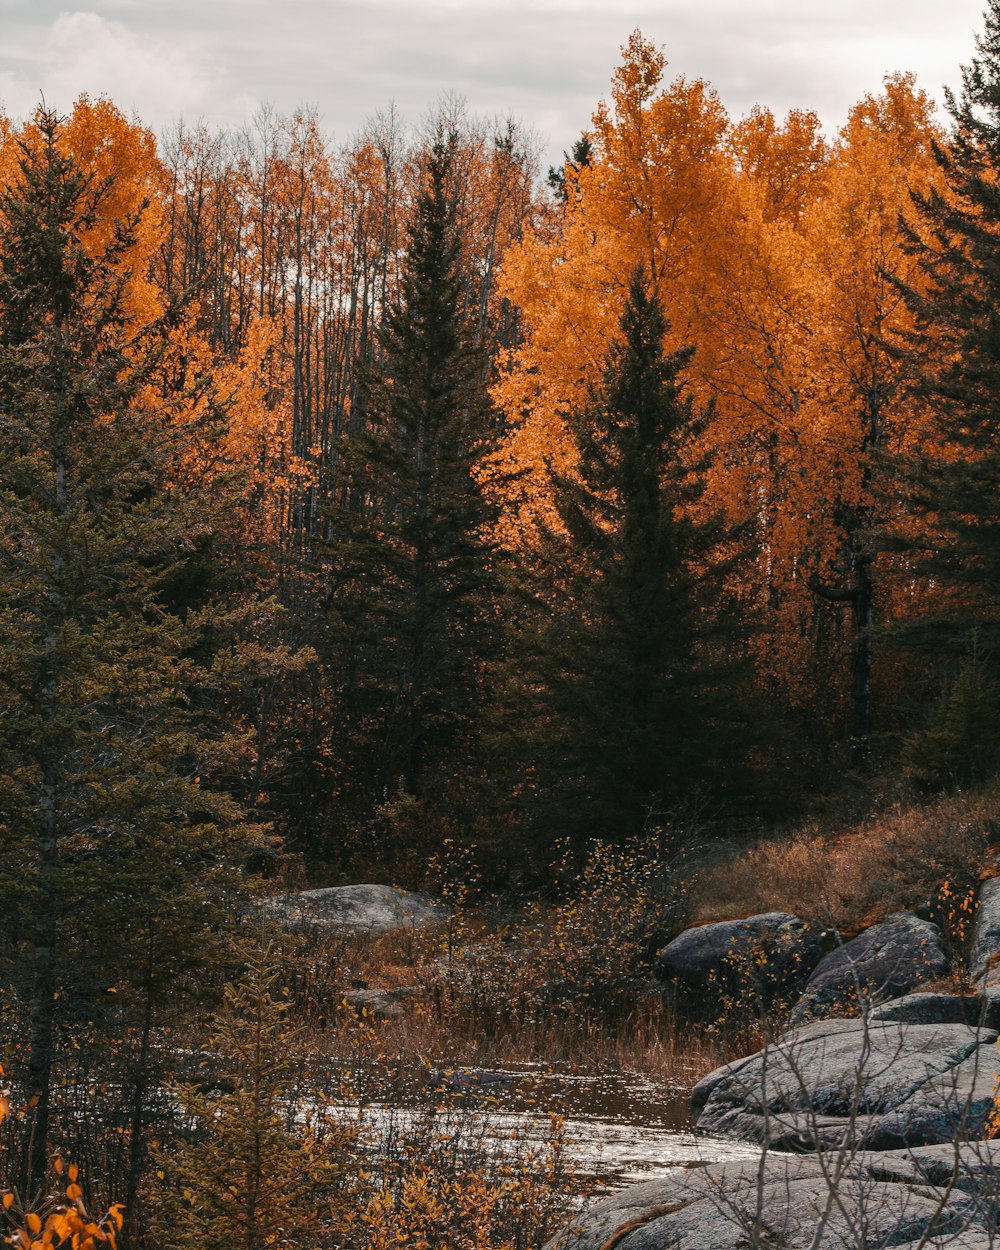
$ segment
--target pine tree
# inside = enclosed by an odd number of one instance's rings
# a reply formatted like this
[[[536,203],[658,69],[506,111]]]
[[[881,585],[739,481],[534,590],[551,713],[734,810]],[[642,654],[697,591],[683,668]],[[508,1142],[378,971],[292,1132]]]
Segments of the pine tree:
[[[929,729],[927,751],[935,752],[941,724],[948,721],[953,758],[983,759],[983,743],[961,743],[955,736],[959,722],[947,710],[959,691],[967,705],[973,691],[996,691],[1000,659],[1000,0],[990,0],[975,57],[963,71],[960,97],[946,91],[946,104],[954,122],[949,143],[935,150],[946,186],[915,198],[916,214],[909,230],[909,247],[918,259],[924,285],[901,287],[917,317],[918,329],[908,340],[906,352],[927,419],[921,453],[901,468],[916,521],[913,531],[897,542],[909,552],[911,567],[933,587],[932,609],[908,635],[934,658],[942,676],[943,700]],[[959,718],[967,726],[995,716],[995,693],[979,715]],[[907,751],[921,751],[919,739],[912,739]]]
[[[513,647],[511,733],[529,745],[547,832],[622,837],[666,820],[710,785],[717,799],[724,774],[731,789],[743,772],[746,708],[740,702],[738,649],[722,609],[724,580],[740,543],[719,515],[698,516],[708,463],[697,446],[712,409],[699,413],[683,390],[682,374],[694,351],[689,347],[667,354],[663,345],[667,326],[660,301],[641,268],[632,276],[619,339],[609,350],[601,392],[573,424],[579,459],[576,474],[551,474],[559,525],[547,529],[538,556],[544,579],[528,623]]]
[[[493,549],[489,528],[494,516],[476,470],[489,440],[489,412],[481,384],[483,368],[464,309],[460,234],[453,188],[454,137],[438,136],[427,155],[397,299],[386,313],[381,335],[382,366],[365,387],[369,429],[350,443],[345,456],[346,505],[334,513],[327,556],[331,579],[336,650],[343,662],[345,720],[360,749],[354,774],[367,776],[368,802],[396,794],[432,806],[449,791],[451,803],[474,754],[481,664],[489,648]]]
[[[241,855],[257,842],[233,803],[202,777],[210,750],[193,713],[212,658],[194,659],[206,633],[220,623],[211,609],[176,613],[167,605],[164,588],[210,525],[202,502],[184,498],[175,485],[185,449],[183,424],[169,402],[148,399],[170,316],[143,325],[129,309],[130,263],[142,220],[107,216],[113,183],[86,175],[61,142],[59,119],[43,107],[23,134],[18,173],[0,199],[0,824],[5,928],[21,974],[31,1007],[23,1085],[33,1111],[21,1180],[25,1194],[43,1185],[53,1117],[53,1074],[65,1024],[92,1014],[94,995],[125,980],[144,988],[145,1008],[138,1008],[145,1060],[156,1015],[180,968],[194,960],[202,936],[216,928]],[[142,1082],[138,1079],[131,1129],[138,1167],[142,1136]]]
[[[277,975],[267,946],[252,954],[244,977],[226,988],[223,1006],[214,1016],[211,1048],[216,1074],[209,1088],[186,1085],[177,1090],[186,1123],[186,1135],[160,1155],[165,1184],[156,1198],[155,1242],[167,1250],[263,1250],[276,1245],[341,1246],[352,1177],[356,1170],[354,1127],[336,1123],[317,1105],[321,1095],[308,1087],[306,1073],[310,1054],[298,1030],[287,1020],[287,1005],[276,992]]]

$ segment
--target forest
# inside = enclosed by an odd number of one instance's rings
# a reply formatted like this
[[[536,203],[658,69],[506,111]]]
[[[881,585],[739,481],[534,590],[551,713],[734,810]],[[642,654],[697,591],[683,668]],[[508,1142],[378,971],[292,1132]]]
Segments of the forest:
[[[994,826],[1000,741],[1000,3],[995,0],[945,124],[912,74],[891,74],[829,134],[814,111],[727,113],[708,81],[669,77],[665,54],[635,30],[587,129],[546,176],[524,124],[477,119],[449,95],[415,128],[388,109],[346,145],[329,143],[315,114],[260,111],[238,131],[177,124],[160,137],[103,96],[0,121],[0,1006],[3,1211],[11,1244],[146,1247],[529,1247],[553,1231],[538,1159],[522,1158],[517,1185],[445,1162],[431,1178],[402,1162],[360,1165],[358,1128],[315,1111],[390,1058],[373,1022],[334,1025],[335,1001],[356,951],[262,927],[257,899],[310,886],[378,882],[447,897],[461,933],[508,950],[482,917],[525,906],[555,943],[530,992],[539,1014],[566,1020],[565,986],[587,984],[587,1017],[609,1047],[648,955],[691,916],[695,877],[734,844],[768,878],[766,840],[797,830],[889,829],[900,812],[964,812],[919,845],[948,860],[933,884],[974,881]],[[504,980],[432,996],[435,1039],[512,1031],[521,974],[504,954]],[[196,1061],[202,1050],[251,1075],[212,1082]],[[597,971],[603,915],[628,935]],[[467,1223],[431,1233],[436,1202]]]

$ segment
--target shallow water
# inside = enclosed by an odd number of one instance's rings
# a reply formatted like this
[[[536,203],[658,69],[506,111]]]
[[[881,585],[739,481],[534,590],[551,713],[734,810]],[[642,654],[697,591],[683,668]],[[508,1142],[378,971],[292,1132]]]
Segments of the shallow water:
[[[654,1177],[667,1168],[753,1156],[757,1153],[745,1143],[694,1134],[690,1108],[690,1090],[657,1083],[636,1073],[590,1074],[550,1074],[533,1078],[540,1088],[543,1103],[551,1090],[551,1103],[562,1107],[576,1167],[579,1173],[596,1184],[600,1191],[609,1192]],[[537,1119],[540,1131],[547,1119],[539,1115]]]
[[[512,1139],[542,1148],[551,1138],[551,1113],[558,1113],[564,1121],[569,1160],[575,1173],[598,1193],[608,1193],[634,1183],[654,1179],[657,1174],[674,1167],[756,1156],[756,1151],[745,1143],[694,1134],[690,1115],[689,1090],[661,1084],[635,1073],[577,1073],[525,1065],[503,1070],[511,1082],[449,1100],[452,1116],[457,1111],[479,1119],[484,1136],[501,1143]],[[370,1120],[418,1116],[427,1099],[414,1096],[412,1101],[394,1098],[391,1104],[368,1103]]]

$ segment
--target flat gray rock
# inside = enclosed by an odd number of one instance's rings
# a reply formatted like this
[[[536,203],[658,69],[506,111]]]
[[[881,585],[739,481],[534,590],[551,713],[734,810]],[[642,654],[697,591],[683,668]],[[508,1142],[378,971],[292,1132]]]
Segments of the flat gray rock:
[[[939,1141],[942,1124],[953,1123],[964,1105],[974,1124],[980,1125],[987,1070],[993,1062],[988,1053],[997,1033],[960,1024],[929,1025],[857,1020],[818,1021],[788,1033],[761,1052],[711,1073],[694,1091],[701,1107],[697,1122],[698,1131],[734,1136],[787,1149],[816,1149],[888,1139],[894,1145]],[[974,1064],[962,1066],[975,1053]],[[885,1119],[899,1110],[897,1119]]]
[[[984,1250],[991,1245],[993,1216],[987,1201],[975,1201],[972,1188],[982,1180],[982,1159],[959,1160],[960,1184],[951,1185],[951,1172],[942,1178],[942,1158],[908,1157],[861,1154],[824,1157],[765,1154],[759,1159],[686,1170],[675,1169],[661,1178],[619,1193],[579,1215],[568,1229],[548,1243],[547,1250],[600,1250],[611,1243],[622,1250],[743,1250],[751,1246],[799,1250],[818,1245],[827,1250],[874,1250],[889,1247],[925,1245],[952,1250]]]
[[[993,1024],[989,1019],[989,1006],[982,997],[975,995],[958,995],[928,992],[918,992],[876,1006],[869,1012],[869,1018],[874,1021],[893,1021],[923,1024],[963,1023],[974,1026]]]
[[[793,1023],[834,1016],[859,1015],[863,1007],[908,995],[922,985],[948,973],[949,967],[938,927],[907,912],[893,914],[880,924],[873,926],[824,956],[810,975],[803,993],[792,1013]]]
[[[447,911],[428,896],[384,885],[364,884],[315,889],[277,896],[264,900],[263,909],[266,917],[289,929],[329,928],[352,934],[377,935],[395,930],[418,929],[440,923],[446,919]]]
[[[993,1109],[1000,1077],[1000,1060],[995,1043],[990,1041],[976,1047],[968,1057],[950,1069],[933,1077],[914,1091],[912,1095],[888,1113],[872,1118],[865,1139],[872,1149],[882,1150],[919,1143],[929,1145],[954,1143],[959,1138],[984,1139]]]
[[[559,1234],[547,1243],[546,1250],[597,1250],[620,1229],[631,1221],[645,1218],[659,1207],[676,1203],[688,1181],[688,1168],[673,1167],[666,1170],[655,1179],[625,1188],[594,1204],[586,1211],[573,1219]]]
[[[347,991],[343,994],[343,1001],[354,1011],[360,1014],[366,1014],[379,1019],[398,1018],[404,1014],[403,1002],[418,992],[417,987],[396,987],[394,988],[380,988],[358,989]]]
[[[428,1083],[431,1088],[447,1093],[471,1094],[486,1093],[511,1086],[515,1079],[511,1073],[475,1068],[448,1068],[432,1070],[428,1075]]]
[[[1000,1140],[980,1140],[959,1143],[953,1142],[862,1154],[856,1156],[874,1180],[893,1180],[909,1184],[927,1184],[937,1187],[949,1187],[954,1177],[954,1187],[965,1192],[977,1192],[987,1185],[995,1195],[1000,1187]]]

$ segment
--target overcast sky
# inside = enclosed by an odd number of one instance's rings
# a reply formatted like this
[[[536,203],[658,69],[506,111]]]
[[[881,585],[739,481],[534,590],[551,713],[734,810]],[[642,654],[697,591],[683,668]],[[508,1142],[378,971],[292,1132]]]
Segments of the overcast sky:
[[[66,110],[79,93],[104,94],[158,130],[178,118],[239,125],[264,101],[286,112],[302,104],[315,105],[333,138],[346,142],[368,117],[394,100],[404,118],[417,124],[441,91],[463,94],[472,112],[512,114],[537,131],[548,163],[572,143],[607,90],[620,47],[635,26],[666,51],[669,73],[709,78],[733,116],[760,102],[781,113],[794,106],[816,108],[829,129],[837,128],[850,105],[868,91],[878,91],[885,72],[912,68],[925,88],[940,101],[942,83],[958,83],[958,68],[973,52],[973,35],[981,29],[984,0],[633,0],[268,0],[95,0],[81,9],[49,0],[0,0],[0,98],[10,114],[25,115],[43,94],[50,104]]]

